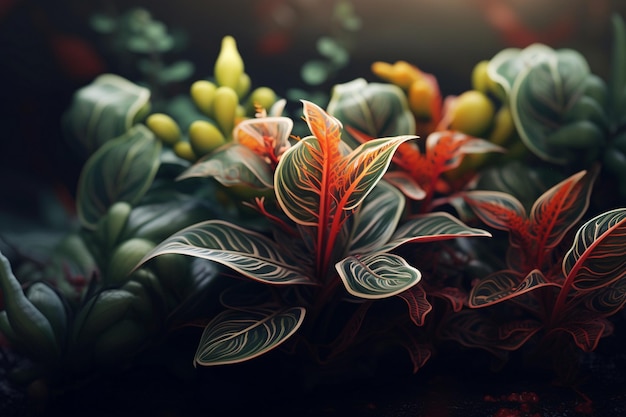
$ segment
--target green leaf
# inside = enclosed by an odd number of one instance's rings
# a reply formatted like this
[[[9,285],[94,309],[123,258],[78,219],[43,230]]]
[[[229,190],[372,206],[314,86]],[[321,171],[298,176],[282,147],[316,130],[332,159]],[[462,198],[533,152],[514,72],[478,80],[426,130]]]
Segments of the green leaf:
[[[404,259],[399,256],[391,254],[377,254],[362,256],[350,256],[337,263],[335,266],[346,289],[353,296],[366,299],[381,299],[396,295],[410,288],[419,282],[421,278],[421,272],[407,263]]]
[[[243,362],[264,354],[279,346],[296,332],[304,320],[306,310],[301,307],[293,307],[275,311],[268,311],[261,309],[254,311],[226,310],[214,318],[205,328],[195,355],[194,363],[204,366],[211,366]]]
[[[398,136],[403,135],[410,135],[415,133],[415,119],[409,108],[405,94],[400,88],[394,85],[382,83],[367,83],[365,79],[360,78],[347,83],[336,85],[333,89],[331,99],[328,105],[327,110],[330,114],[339,119],[344,125],[349,126],[373,138]],[[355,148],[360,143],[345,130],[342,138]]]
[[[160,82],[164,84],[174,82],[180,82],[185,80],[189,78],[193,73],[195,69],[194,64],[190,61],[185,60],[181,60],[174,63],[162,69],[158,74],[158,78]]]
[[[65,341],[67,334],[68,322],[68,318],[65,306],[58,293],[48,285],[42,282],[35,282],[26,290],[26,296],[30,301],[47,319],[54,331],[57,340],[60,344]]]
[[[563,271],[568,281],[571,280],[572,288],[578,291],[592,291],[614,283],[619,280],[626,280],[626,258],[624,251],[626,244],[626,208],[620,208],[603,213],[586,222],[577,232],[572,246],[565,256],[563,263]]]
[[[137,267],[159,255],[175,253],[210,260],[226,266],[254,280],[270,284],[312,284],[308,275],[300,268],[298,264],[284,249],[268,238],[258,233],[250,231],[224,221],[216,220],[211,220],[190,226],[176,233],[157,246],[154,250],[147,254]]]
[[[404,210],[405,202],[403,195],[394,187],[384,181],[380,181],[372,191],[365,199],[353,217],[354,222],[351,235],[351,239],[350,254],[363,253],[370,253],[389,240],[394,232]]]
[[[85,165],[79,179],[77,194],[77,209],[79,217],[83,226],[94,230],[98,221],[107,211],[112,204],[118,201],[125,201],[131,204],[138,202],[151,185],[159,167],[160,161],[161,142],[157,140],[152,132],[143,125],[136,125],[122,136],[110,141],[93,154]]]
[[[265,189],[273,187],[273,177],[274,173],[270,165],[248,147],[239,144],[231,143],[205,156],[178,176],[178,180],[194,177],[211,177],[215,179],[225,186],[240,185],[244,185],[258,189]]]
[[[442,212],[437,212],[417,216],[399,227],[388,242],[378,249],[378,252],[388,252],[406,243],[417,242],[428,242],[458,238],[459,237],[491,237],[490,233],[481,229],[471,228],[449,214]]]
[[[150,91],[116,75],[110,74],[104,74],[95,79],[92,83],[82,88],[75,93],[71,106],[64,116],[64,125],[74,145],[85,155],[89,155],[109,140],[118,137],[130,129],[140,116],[149,106]]]
[[[471,207],[474,212],[483,222],[489,226],[499,230],[509,231],[516,235],[524,236],[527,229],[527,217],[525,209],[517,199],[507,193],[495,191],[471,191],[463,194],[464,201]]]
[[[588,65],[584,57],[577,52],[572,50],[563,49],[555,52],[520,73],[514,84],[510,95],[511,109],[516,127],[524,144],[534,153],[542,159],[556,163],[567,163],[567,158],[560,147],[551,145],[548,138],[565,124],[562,121],[581,97],[585,88],[585,81],[590,72]]]
[[[523,49],[515,48],[506,48],[495,55],[489,62],[487,71],[490,78],[502,86],[507,94],[510,94],[518,75],[537,63],[554,54],[554,50],[546,45],[540,44],[533,44]]]

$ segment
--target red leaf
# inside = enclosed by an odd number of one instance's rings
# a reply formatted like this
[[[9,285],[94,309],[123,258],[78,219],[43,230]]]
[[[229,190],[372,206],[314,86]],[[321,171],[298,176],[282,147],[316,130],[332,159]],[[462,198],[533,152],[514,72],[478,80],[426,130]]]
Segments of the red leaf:
[[[601,337],[605,336],[613,329],[609,326],[607,326],[608,322],[604,319],[593,319],[595,320],[583,321],[571,321],[560,327],[554,329],[552,332],[562,331],[571,335],[575,342],[583,351],[588,352],[595,350]]]
[[[428,301],[424,290],[421,285],[417,285],[397,295],[406,302],[409,308],[409,314],[411,319],[415,325],[420,327],[423,326],[426,315],[432,310],[432,306]]]

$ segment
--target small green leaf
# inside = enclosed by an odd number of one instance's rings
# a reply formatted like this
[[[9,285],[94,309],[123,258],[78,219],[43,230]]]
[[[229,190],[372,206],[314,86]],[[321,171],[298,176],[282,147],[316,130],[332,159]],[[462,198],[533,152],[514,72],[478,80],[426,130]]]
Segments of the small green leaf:
[[[270,165],[248,147],[239,144],[231,143],[207,155],[186,170],[178,176],[178,180],[195,177],[212,177],[225,186],[244,185],[257,189],[265,189],[273,187],[273,177],[274,173]]]
[[[327,108],[328,113],[339,119],[345,126],[349,126],[373,138],[388,137],[403,135],[410,135],[415,133],[415,119],[409,108],[406,97],[402,90],[394,85],[381,83],[368,83],[363,79],[357,79],[348,83],[336,85],[333,89],[332,96]],[[356,147],[360,142],[350,135],[348,131],[344,131],[343,137],[351,146]]]
[[[75,93],[71,106],[64,116],[64,125],[74,145],[84,154],[89,155],[109,140],[118,137],[130,129],[140,115],[149,105],[150,91],[114,74],[104,74],[95,79],[92,83],[82,88]]]
[[[152,132],[143,125],[137,125],[118,138],[110,141],[93,154],[85,165],[79,179],[77,195],[77,209],[82,225],[90,229],[95,229],[98,221],[107,211],[112,204],[119,201],[125,201],[131,204],[138,202],[148,189],[152,183],[160,164],[161,142],[157,140]]]
[[[296,332],[303,322],[306,311],[303,307],[292,307],[272,312],[262,308],[256,311],[227,310],[219,314],[206,326],[194,358],[194,363],[204,366],[211,366],[243,362],[262,355],[279,346]]]
[[[348,292],[355,297],[370,299],[381,299],[396,295],[410,288],[421,280],[421,272],[407,263],[403,258],[392,254],[377,254],[362,256],[350,256],[337,263],[335,267]]]

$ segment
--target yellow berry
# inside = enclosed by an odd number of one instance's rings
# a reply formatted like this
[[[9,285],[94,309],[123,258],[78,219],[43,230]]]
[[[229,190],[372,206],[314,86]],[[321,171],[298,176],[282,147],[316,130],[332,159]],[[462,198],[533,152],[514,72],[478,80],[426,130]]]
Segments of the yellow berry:
[[[450,128],[474,136],[482,136],[491,124],[494,116],[495,109],[493,103],[485,94],[475,90],[469,90],[458,96],[451,110],[451,115]]]
[[[432,118],[431,109],[432,103],[435,97],[436,93],[432,85],[423,78],[412,83],[408,90],[408,96],[409,106],[414,115],[419,118]]]
[[[194,155],[201,157],[202,156],[209,153],[218,147],[224,144],[225,140],[224,136],[216,126],[204,120],[197,120],[190,125],[189,130],[189,136],[191,148],[193,151]]]
[[[173,145],[181,139],[181,133],[178,124],[168,115],[160,113],[156,113],[149,116],[146,120],[147,127],[161,140],[166,144]]]
[[[213,106],[213,115],[220,129],[227,137],[231,136],[237,109],[239,103],[239,99],[235,91],[231,88],[226,86],[216,88]]]
[[[251,80],[248,74],[244,73],[242,73],[240,77],[237,85],[235,90],[239,98],[241,98],[245,96],[250,90],[251,86]]]
[[[193,162],[197,160],[197,158],[192,148],[190,143],[185,141],[179,141],[174,145],[173,149],[176,155],[180,157],[189,161]]]
[[[254,115],[257,106],[259,106],[268,111],[275,102],[277,98],[275,92],[271,88],[267,87],[257,87],[251,94],[248,103],[248,110],[250,115]]]
[[[212,108],[214,97],[215,92],[217,88],[215,84],[209,81],[204,80],[200,80],[193,83],[191,87],[190,92],[192,99],[197,107],[205,114],[211,116],[212,114]]]

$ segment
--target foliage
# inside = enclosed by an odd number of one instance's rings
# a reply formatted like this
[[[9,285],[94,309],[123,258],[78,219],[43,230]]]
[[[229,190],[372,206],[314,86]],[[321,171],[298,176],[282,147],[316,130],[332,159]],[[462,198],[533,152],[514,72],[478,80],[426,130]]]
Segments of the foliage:
[[[129,366],[163,343],[175,343],[181,327],[198,328],[194,365],[213,366],[245,362],[263,355],[291,354],[297,361],[333,371],[365,362],[371,365],[401,345],[415,373],[451,339],[461,346],[486,350],[502,361],[513,351],[550,357],[558,374],[566,379],[580,353],[593,351],[613,329],[612,319],[625,305],[624,208],[624,87],[626,34],[622,20],[615,17],[611,77],[607,83],[592,73],[580,53],[536,44],[524,49],[508,49],[474,66],[471,90],[443,98],[436,77],[405,61],[373,63],[372,71],[383,82],[369,82],[363,78],[334,86],[327,108],[302,99],[303,123],[283,115],[285,103],[268,87],[253,88],[234,38],[225,35],[211,75],[190,85],[189,94],[155,98],[155,86],[143,87],[117,75],[105,74],[77,91],[63,121],[70,143],[86,160],[78,182],[75,222],[34,258],[19,237],[4,235],[0,260],[0,331],[14,348],[30,358],[33,366],[13,372],[26,383],[40,377],[65,387],[74,379]],[[95,22],[111,34],[118,30],[130,49],[139,54],[162,53],[175,46],[163,25],[140,13],[122,21],[100,17]],[[161,363],[189,356],[188,367],[194,352],[156,353]],[[300,123],[309,131],[305,137],[292,136]],[[319,49],[331,59],[332,49],[328,41]],[[181,79],[158,75],[162,83]],[[354,19],[349,9],[343,18]]]

